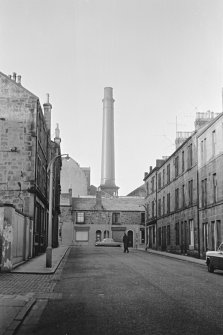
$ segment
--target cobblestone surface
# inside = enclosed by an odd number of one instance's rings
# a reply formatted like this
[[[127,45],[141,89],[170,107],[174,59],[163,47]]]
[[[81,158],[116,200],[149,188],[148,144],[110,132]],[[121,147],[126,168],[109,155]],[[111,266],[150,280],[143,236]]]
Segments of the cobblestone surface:
[[[57,300],[62,298],[62,293],[54,291],[55,286],[60,279],[63,268],[69,254],[69,250],[62,260],[59,266],[54,274],[46,274],[0,273],[0,334],[9,335],[16,334],[21,322],[26,320],[30,320],[31,324],[35,324],[39,318],[49,300]],[[30,334],[28,329],[26,334]]]
[[[54,274],[40,274],[6,273],[0,273],[0,295],[24,295],[28,293],[41,294],[54,292],[53,291],[56,284],[60,279],[63,267],[66,262],[67,258],[70,252],[68,251]]]
[[[27,274],[5,273],[0,275],[0,294],[8,295],[8,294],[12,295],[19,294],[27,294],[28,292],[37,293],[49,292],[53,292],[54,286],[55,286],[54,275],[45,275]]]

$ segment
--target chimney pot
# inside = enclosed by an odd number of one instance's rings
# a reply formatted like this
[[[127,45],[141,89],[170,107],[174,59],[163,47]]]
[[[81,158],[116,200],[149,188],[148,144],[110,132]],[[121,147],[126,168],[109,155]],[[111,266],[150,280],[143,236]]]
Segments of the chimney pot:
[[[150,166],[150,173],[152,170],[152,166]]]
[[[50,104],[49,103],[49,93],[47,93],[46,96],[46,103]]]
[[[12,76],[11,75],[8,76],[11,80]]]
[[[13,80],[16,81],[16,74],[17,73],[13,72]]]
[[[17,82],[20,86],[21,84],[21,75],[18,75],[17,78]]]

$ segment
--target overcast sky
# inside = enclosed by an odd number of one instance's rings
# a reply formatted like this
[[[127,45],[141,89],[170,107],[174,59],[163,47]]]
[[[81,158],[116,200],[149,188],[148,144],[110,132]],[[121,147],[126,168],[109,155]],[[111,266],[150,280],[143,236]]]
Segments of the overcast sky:
[[[115,151],[116,185],[120,187],[119,195],[126,195],[143,183],[144,172],[149,170],[150,165],[154,166],[155,160],[171,154],[175,149],[175,140],[176,130],[193,131],[196,111],[212,111],[216,113],[222,112],[223,58],[223,0],[0,0],[0,71],[6,74],[16,73],[22,75],[22,85],[40,98],[41,104],[45,102],[46,93],[50,93],[50,101],[53,107],[52,114],[52,122],[53,130],[59,122],[62,141],[62,152],[67,153],[82,166],[91,166],[91,183],[100,186],[101,172],[102,106],[104,87],[113,87],[115,124]]]

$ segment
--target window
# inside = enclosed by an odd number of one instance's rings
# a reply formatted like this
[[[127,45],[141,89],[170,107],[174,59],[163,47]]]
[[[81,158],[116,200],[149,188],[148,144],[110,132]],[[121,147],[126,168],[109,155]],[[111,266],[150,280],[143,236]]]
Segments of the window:
[[[201,163],[203,166],[204,160],[204,141],[202,140],[200,144],[201,156]]]
[[[163,169],[163,187],[165,184],[165,169]]]
[[[205,207],[207,204],[207,179],[203,179],[201,183],[202,191],[201,197],[202,207]]]
[[[145,224],[145,212],[144,212],[142,213],[141,214],[141,224]]]
[[[101,241],[101,237],[102,233],[101,230],[97,230],[96,233],[96,241]]]
[[[84,212],[77,212],[76,215],[76,222],[79,223],[84,223],[85,219],[84,221]]]
[[[158,215],[161,216],[161,199],[159,199],[158,202]]]
[[[168,164],[167,167],[167,183],[171,182],[170,181],[170,164]]]
[[[158,190],[162,189],[161,188],[161,171],[158,175]]]
[[[141,243],[144,244],[145,242],[145,232],[144,227],[141,231],[140,229],[141,235]]]
[[[149,183],[147,181],[146,186],[146,194],[149,195]]]
[[[176,245],[179,245],[179,222],[175,224],[176,236]]]
[[[112,213],[112,224],[120,224],[120,213]]]
[[[106,230],[104,232],[104,238],[109,238],[109,232],[110,231]]]
[[[76,241],[83,241],[81,242],[85,241],[88,241],[88,236],[89,232],[87,231],[76,231],[75,237]]]
[[[161,246],[161,228],[158,228],[158,245]]]
[[[167,225],[167,245],[170,245],[170,225]]]
[[[185,168],[184,163],[184,151],[182,151],[182,171],[183,173]]]
[[[37,162],[37,180],[38,186],[40,186],[41,180],[41,169],[42,163],[40,158],[38,155]]]
[[[192,205],[193,203],[193,180],[190,180],[188,183],[188,193],[189,201],[189,205]]]
[[[185,186],[183,183],[182,188],[182,206],[184,209],[185,205]]]
[[[178,155],[175,159],[175,177],[177,177],[179,173],[179,159]]]
[[[165,215],[165,196],[163,196],[163,215]]]
[[[213,174],[213,202],[215,203],[217,200],[217,179],[216,174],[217,173]]]
[[[212,156],[216,155],[215,154],[216,148],[216,134],[215,130],[213,131],[212,132]]]
[[[207,158],[207,149],[206,142],[206,138],[204,138],[204,151],[203,156],[204,164],[206,162]]]
[[[194,247],[194,222],[192,218],[191,220],[189,220],[190,237],[190,247]]]
[[[168,193],[167,196],[167,212],[169,215],[170,211],[170,193]]]
[[[155,176],[153,176],[151,180],[151,184],[152,194],[155,190]]]
[[[193,164],[192,157],[192,142],[188,147],[188,169],[192,167],[192,162]]]
[[[203,224],[203,251],[205,251],[205,253],[208,249],[208,223],[206,222],[204,223]]]
[[[178,210],[179,208],[179,188],[175,189],[175,210]]]
[[[155,203],[153,199],[152,204],[152,217],[154,217],[155,211]]]
[[[156,237],[155,225],[154,227],[153,225],[153,243],[155,243]]]

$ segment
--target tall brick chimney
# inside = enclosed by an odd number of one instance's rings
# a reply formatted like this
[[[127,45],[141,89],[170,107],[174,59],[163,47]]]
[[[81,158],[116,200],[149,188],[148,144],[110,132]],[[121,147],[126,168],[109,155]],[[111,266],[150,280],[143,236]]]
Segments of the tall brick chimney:
[[[110,87],[105,87],[104,90],[103,109],[103,117],[102,140],[102,151],[101,174],[101,180],[100,189],[105,192],[113,196],[117,196],[119,187],[115,186],[115,160],[114,137],[114,108],[113,89]]]
[[[44,116],[46,121],[47,127],[50,133],[50,139],[51,137],[51,114],[52,106],[49,101],[49,95],[47,92],[46,98],[47,96],[46,103],[43,104],[44,112]]]

